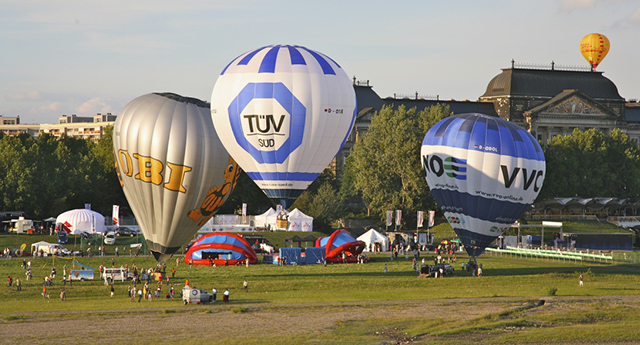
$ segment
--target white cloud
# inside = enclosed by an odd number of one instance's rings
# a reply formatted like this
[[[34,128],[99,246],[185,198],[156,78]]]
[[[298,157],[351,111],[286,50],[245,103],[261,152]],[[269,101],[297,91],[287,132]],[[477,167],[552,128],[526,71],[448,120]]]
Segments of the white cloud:
[[[106,103],[103,99],[99,97],[95,97],[85,102],[81,105],[75,109],[78,115],[94,115],[97,113],[105,113],[112,112],[112,106]]]
[[[629,21],[636,24],[640,24],[640,7],[633,12],[629,18]]]
[[[54,102],[53,102],[47,105],[44,105],[38,108],[37,111],[33,111],[31,112],[40,113],[46,113],[55,112],[59,110],[60,106],[60,102],[56,102],[58,101]]]
[[[5,96],[7,100],[15,101],[32,100],[36,100],[40,98],[40,92],[36,91],[24,91],[22,92],[14,93],[10,93]]]
[[[565,10],[569,10],[584,9],[592,7],[599,1],[597,0],[563,0],[561,6],[561,8]]]

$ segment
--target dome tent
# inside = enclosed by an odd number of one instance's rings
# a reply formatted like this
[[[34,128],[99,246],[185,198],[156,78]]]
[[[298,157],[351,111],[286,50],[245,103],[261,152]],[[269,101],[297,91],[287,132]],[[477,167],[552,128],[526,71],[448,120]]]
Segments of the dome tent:
[[[104,233],[106,230],[105,221],[105,217],[99,213],[88,209],[75,209],[73,210],[67,211],[59,215],[56,219],[56,226],[58,230],[63,230],[70,234],[80,234],[84,232],[93,233]]]
[[[316,247],[324,247],[326,251],[326,261],[331,263],[350,262],[357,262],[357,256],[363,251],[365,244],[363,241],[357,240],[347,231],[343,229],[338,229],[331,236],[318,238],[316,242]]]
[[[257,264],[257,255],[250,245],[241,237],[235,234],[223,232],[216,232],[201,237],[190,247],[185,257],[185,262],[200,265],[209,265],[213,263],[217,265],[233,265],[246,262],[248,259],[250,264]]]

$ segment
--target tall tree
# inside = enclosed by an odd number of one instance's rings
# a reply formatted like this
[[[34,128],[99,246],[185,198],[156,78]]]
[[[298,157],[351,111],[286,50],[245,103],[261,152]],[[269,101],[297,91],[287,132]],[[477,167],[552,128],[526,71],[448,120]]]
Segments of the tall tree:
[[[429,192],[422,170],[420,160],[421,143],[428,129],[440,120],[452,114],[448,106],[438,105],[417,112],[415,107],[407,110],[404,105],[395,109],[391,106],[385,106],[373,118],[368,131],[356,142],[347,161],[345,172],[345,185],[359,192],[370,211],[382,221],[385,216],[385,210],[403,209],[403,224],[415,224],[416,211],[434,207],[435,203]]]

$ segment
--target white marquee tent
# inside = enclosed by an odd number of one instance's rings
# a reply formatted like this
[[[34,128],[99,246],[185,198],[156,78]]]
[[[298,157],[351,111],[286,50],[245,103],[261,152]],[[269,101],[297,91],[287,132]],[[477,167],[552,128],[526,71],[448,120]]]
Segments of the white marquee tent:
[[[105,217],[99,213],[88,209],[77,209],[73,210],[67,211],[59,215],[56,219],[56,224],[64,224],[71,234],[81,234],[82,232],[95,233],[104,233],[106,230],[105,221]]]
[[[366,243],[364,251],[369,251],[370,245],[373,244],[380,243],[382,251],[389,251],[389,238],[372,228],[368,231],[356,239]]]
[[[303,213],[297,208],[288,213],[288,218],[289,222],[287,231],[302,231],[309,232],[313,231],[313,218]]]

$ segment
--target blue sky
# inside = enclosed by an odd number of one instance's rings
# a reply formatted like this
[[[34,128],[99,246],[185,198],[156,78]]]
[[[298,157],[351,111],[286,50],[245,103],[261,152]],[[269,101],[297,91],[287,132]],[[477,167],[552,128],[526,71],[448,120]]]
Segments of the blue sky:
[[[440,99],[475,100],[483,94],[489,81],[514,59],[518,63],[588,66],[578,50],[582,36],[595,32],[605,34],[611,42],[611,51],[597,69],[617,84],[620,95],[628,99],[640,99],[640,43],[640,3],[636,0],[599,0],[473,1],[469,0],[435,1],[278,1],[237,0],[229,1],[132,1],[0,0],[0,115],[7,117],[19,115],[22,123],[56,123],[60,115],[90,116],[100,112],[118,114],[124,105],[138,96],[152,92],[172,92],[209,101],[218,74],[232,59],[245,52],[268,44],[297,44],[322,52],[337,61],[351,77],[368,81],[381,97],[403,94],[439,95]]]

